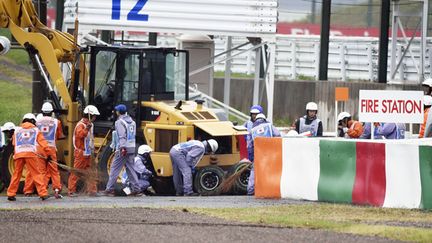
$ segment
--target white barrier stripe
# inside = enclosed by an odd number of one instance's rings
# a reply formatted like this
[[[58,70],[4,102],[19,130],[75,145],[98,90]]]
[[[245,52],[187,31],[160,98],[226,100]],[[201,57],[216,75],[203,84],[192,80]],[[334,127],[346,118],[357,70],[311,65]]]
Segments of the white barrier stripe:
[[[386,192],[383,207],[412,208],[419,208],[421,201],[421,183],[420,178],[419,155],[419,150],[418,145],[404,144],[398,144],[386,143]]]
[[[290,138],[291,139],[283,139],[282,150],[282,163],[281,190],[281,197],[286,198],[312,200],[318,200],[318,186],[320,171],[320,154],[319,139],[299,138],[294,139]]]

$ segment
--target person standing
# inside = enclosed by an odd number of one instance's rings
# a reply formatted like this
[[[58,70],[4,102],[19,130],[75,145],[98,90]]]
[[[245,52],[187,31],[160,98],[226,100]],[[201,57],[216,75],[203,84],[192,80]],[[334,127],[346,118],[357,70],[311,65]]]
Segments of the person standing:
[[[432,105],[432,96],[428,95],[424,95],[423,97],[424,113],[424,120],[420,127],[419,134],[419,138],[424,138],[425,136],[425,132],[426,128],[430,130],[431,129],[432,119],[429,119],[429,111]]]
[[[215,153],[218,148],[218,143],[215,139],[210,139],[202,142],[197,140],[192,140],[175,145],[171,148],[170,153],[170,157],[172,162],[173,172],[173,180],[177,196],[197,196],[197,193],[193,192],[192,183],[192,170],[198,163],[201,159],[205,152],[211,152]]]
[[[16,201],[15,197],[17,192],[24,165],[25,165],[30,175],[34,180],[39,197],[43,200],[49,199],[45,181],[46,165],[41,163],[38,157],[44,157],[48,158],[48,162],[54,155],[49,147],[47,142],[36,126],[36,119],[34,115],[30,113],[24,115],[20,128],[16,129],[12,138],[12,143],[14,147],[14,157],[15,169],[10,182],[7,192],[8,200],[11,201]],[[38,151],[38,145],[40,148]],[[41,154],[38,154],[39,150]]]
[[[54,197],[57,199],[61,199],[62,195],[60,194],[62,186],[61,184],[60,175],[57,164],[57,155],[56,140],[64,138],[61,121],[57,119],[52,117],[53,109],[53,105],[49,102],[45,102],[42,107],[42,116],[39,118],[37,118],[36,125],[41,132],[48,143],[50,150],[54,156],[50,159],[55,163],[46,163],[47,161],[41,157],[42,162],[47,164],[46,176],[45,178],[47,186],[51,178],[52,182],[52,187],[54,191]],[[29,195],[33,193],[34,187],[33,179],[29,174],[25,181],[24,194]]]
[[[265,115],[263,114],[259,114],[256,116],[256,120],[253,125],[252,132],[252,137],[253,141],[252,146],[252,150],[253,152],[254,144],[254,140],[258,137],[280,137],[281,135],[277,128],[274,127],[271,123],[267,121]],[[253,164],[254,162],[254,154],[252,157],[251,163],[252,161],[252,167],[250,172],[249,181],[248,179],[247,193],[249,195],[254,195],[254,168]]]
[[[249,134],[245,135],[246,141],[247,150],[248,154],[248,158],[251,162],[252,160],[253,153],[252,142],[253,142],[252,139],[251,131],[255,120],[257,115],[264,112],[262,107],[258,105],[255,105],[250,108],[250,120],[249,120],[244,123],[244,127],[246,127]]]
[[[363,127],[361,123],[358,121],[352,120],[351,115],[347,112],[341,112],[338,116],[338,120],[339,124],[338,128],[340,137],[351,138],[358,138],[362,135],[363,131]]]
[[[318,109],[318,105],[317,104],[313,102],[309,102],[306,106],[306,115],[298,119],[295,124],[295,129],[300,135],[306,133],[311,134],[308,136],[317,137],[322,137],[323,133],[323,129],[322,122],[321,120],[317,118]]]
[[[124,104],[120,104],[115,107],[115,111],[118,118],[115,124],[115,134],[117,141],[115,149],[115,156],[110,168],[109,180],[108,180],[105,191],[105,195],[110,196],[115,196],[114,186],[116,182],[120,172],[125,165],[126,171],[131,188],[132,192],[131,195],[140,195],[140,189],[138,185],[138,179],[137,175],[134,171],[135,144],[136,130],[136,124],[132,119],[127,113],[127,108]]]
[[[93,123],[100,114],[97,108],[93,105],[89,105],[85,107],[83,114],[83,118],[79,121],[75,127],[73,136],[74,154],[74,161],[73,166],[78,169],[85,170],[89,170],[91,166],[91,156],[94,151],[93,132]],[[72,197],[77,196],[76,192],[77,188],[78,176],[72,172],[69,177],[68,184],[68,196]],[[87,181],[87,187],[86,189],[88,194],[96,197],[97,193],[96,181]]]

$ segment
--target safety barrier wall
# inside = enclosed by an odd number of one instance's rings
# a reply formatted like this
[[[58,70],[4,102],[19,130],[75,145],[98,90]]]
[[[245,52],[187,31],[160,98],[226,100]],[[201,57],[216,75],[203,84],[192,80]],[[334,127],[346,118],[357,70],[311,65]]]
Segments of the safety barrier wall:
[[[261,198],[284,198],[364,205],[369,205],[383,207],[432,209],[432,140],[383,140],[379,141],[347,140],[332,138],[256,138],[255,143],[255,196]]]

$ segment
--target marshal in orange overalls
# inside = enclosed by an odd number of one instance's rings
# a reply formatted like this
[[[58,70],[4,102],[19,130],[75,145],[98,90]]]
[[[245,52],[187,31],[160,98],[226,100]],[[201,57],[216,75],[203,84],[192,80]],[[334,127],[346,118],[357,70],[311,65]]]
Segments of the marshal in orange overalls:
[[[48,196],[45,181],[46,165],[37,158],[41,157],[54,156],[54,155],[49,148],[47,142],[36,126],[29,122],[25,122],[16,130],[14,135],[12,138],[12,143],[14,146],[14,157],[15,169],[9,186],[7,192],[7,197],[15,197],[17,192],[24,165],[26,166],[28,173],[33,179],[39,196],[44,197]]]
[[[57,157],[56,140],[63,138],[63,135],[61,121],[55,118],[48,116],[44,116],[36,121],[36,125],[39,129],[48,143],[50,151],[54,156],[51,157],[51,160],[56,163],[48,163],[44,158],[39,158],[41,162],[47,165],[46,171],[45,182],[48,185],[50,178],[52,181],[52,188],[55,190],[61,191],[62,186],[61,184],[60,175],[57,164]],[[34,183],[33,178],[28,174],[25,181],[24,192],[27,195],[34,193]]]
[[[94,147],[92,138],[93,134],[93,126],[89,130],[88,125],[92,123],[86,118],[82,118],[77,124],[74,131],[73,139],[74,149],[75,147],[74,156],[74,168],[81,169],[90,169],[91,163],[91,155],[93,151]],[[72,195],[76,192],[76,188],[78,177],[72,172],[69,177],[68,184],[68,194]],[[97,192],[96,181],[89,181],[87,185],[87,193],[93,194]]]

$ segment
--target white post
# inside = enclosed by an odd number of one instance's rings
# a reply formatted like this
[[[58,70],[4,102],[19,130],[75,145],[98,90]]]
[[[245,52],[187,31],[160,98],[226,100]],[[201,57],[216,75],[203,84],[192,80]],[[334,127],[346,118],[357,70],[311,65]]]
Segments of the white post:
[[[337,119],[338,113],[338,101],[335,100],[335,137],[338,137],[338,117]]]
[[[410,132],[411,134],[410,133],[410,138],[412,138],[413,132],[413,125],[411,122],[409,125]]]
[[[253,105],[257,105],[259,101],[259,89],[260,75],[261,57],[261,48],[256,48],[255,51],[255,74],[254,78],[253,95]]]
[[[371,122],[371,140],[374,140],[375,139],[374,136],[375,127],[373,122]]]
[[[399,1],[393,1],[392,4],[392,18],[391,23],[392,21],[391,41],[391,54],[390,71],[390,75],[392,81],[394,79],[394,75],[396,71],[396,55],[397,41],[397,37],[398,25],[397,20],[399,17]]]
[[[230,91],[231,71],[231,62],[232,62],[230,58],[231,57],[232,41],[232,37],[230,36],[227,37],[226,49],[228,52],[226,53],[226,57],[228,58],[225,63],[225,69],[224,88],[224,102],[228,107],[230,103]],[[225,111],[228,113],[228,110]]]
[[[267,78],[267,99],[268,103],[267,108],[267,117],[269,121],[273,121],[273,111],[274,93],[274,89],[275,69],[276,47],[275,38],[272,38],[268,45],[269,53],[270,53],[268,65],[268,72],[266,76]]]
[[[427,33],[428,27],[427,29],[428,19],[428,8],[429,3],[428,0],[424,0],[423,3],[422,25],[421,45],[421,50],[420,67],[419,80],[421,83],[424,79],[425,69],[425,56],[427,40]]]

